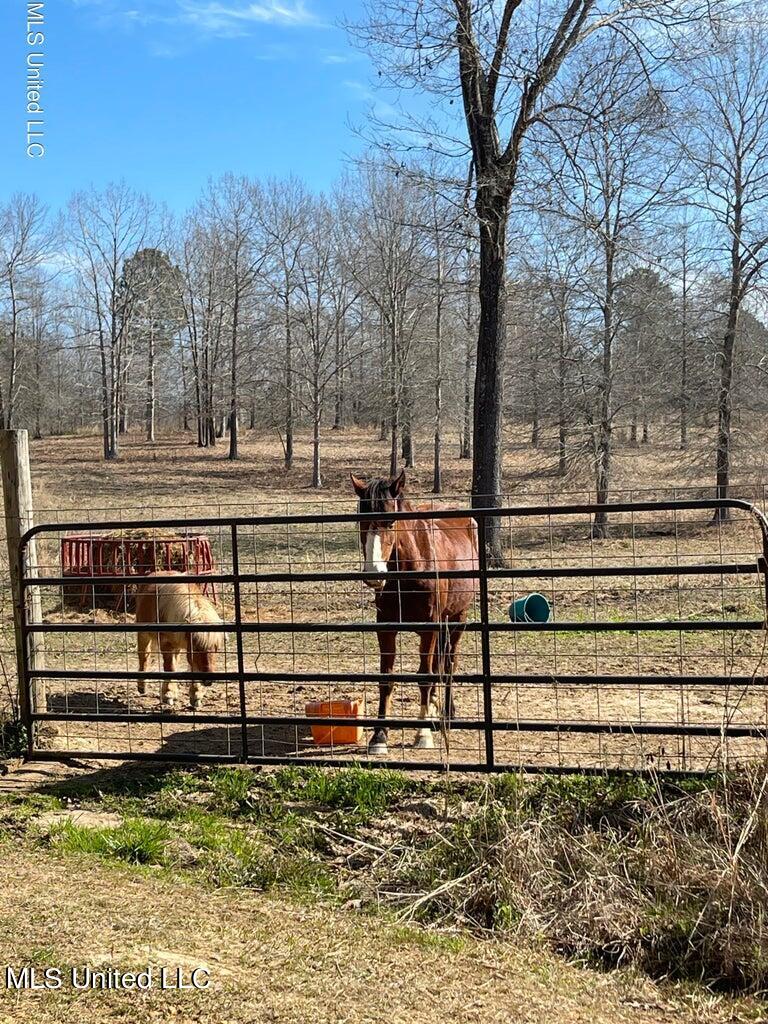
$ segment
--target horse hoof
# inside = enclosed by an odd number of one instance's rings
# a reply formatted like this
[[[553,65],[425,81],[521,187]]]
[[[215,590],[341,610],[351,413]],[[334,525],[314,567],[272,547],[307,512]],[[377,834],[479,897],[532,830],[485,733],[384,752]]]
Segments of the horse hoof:
[[[190,710],[195,711],[193,712],[199,711],[201,706],[200,702],[191,702],[189,706]]]
[[[380,742],[368,744],[368,755],[375,757],[384,757],[388,756],[388,747],[386,743]]]
[[[414,745],[414,749],[434,749],[435,745],[433,736],[431,731],[425,730],[418,733]]]

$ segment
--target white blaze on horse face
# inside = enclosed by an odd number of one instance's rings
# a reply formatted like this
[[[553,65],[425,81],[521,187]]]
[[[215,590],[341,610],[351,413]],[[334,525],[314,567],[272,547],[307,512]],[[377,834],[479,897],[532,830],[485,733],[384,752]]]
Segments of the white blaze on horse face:
[[[384,575],[387,571],[387,562],[383,559],[381,537],[379,532],[369,528],[366,536],[365,551],[365,559],[364,572],[376,572]],[[369,579],[368,583],[373,586],[377,585],[377,581]]]

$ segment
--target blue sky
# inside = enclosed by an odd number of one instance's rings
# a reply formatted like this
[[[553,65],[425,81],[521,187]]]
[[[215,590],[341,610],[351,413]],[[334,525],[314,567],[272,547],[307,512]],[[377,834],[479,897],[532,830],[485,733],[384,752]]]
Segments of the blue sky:
[[[2,0],[0,7],[0,199],[17,190],[35,191],[54,208],[64,203],[73,190],[122,178],[179,211],[193,202],[207,178],[228,171],[262,177],[295,174],[317,189],[329,187],[343,166],[345,156],[358,151],[361,145],[349,124],[361,123],[372,102],[369,61],[352,47],[337,22],[345,15],[353,20],[362,14],[357,0],[49,0],[45,4],[44,108],[46,156],[39,161],[26,157],[26,0]]]

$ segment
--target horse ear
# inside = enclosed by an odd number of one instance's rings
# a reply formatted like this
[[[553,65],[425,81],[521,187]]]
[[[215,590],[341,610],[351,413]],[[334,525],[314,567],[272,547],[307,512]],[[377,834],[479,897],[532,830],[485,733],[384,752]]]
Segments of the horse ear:
[[[363,497],[367,489],[367,486],[365,482],[351,473],[350,474],[352,484],[355,491],[359,497]]]
[[[398,476],[392,479],[389,486],[390,493],[394,499],[398,497],[402,494],[404,489],[406,480],[405,469],[403,468],[398,475]]]

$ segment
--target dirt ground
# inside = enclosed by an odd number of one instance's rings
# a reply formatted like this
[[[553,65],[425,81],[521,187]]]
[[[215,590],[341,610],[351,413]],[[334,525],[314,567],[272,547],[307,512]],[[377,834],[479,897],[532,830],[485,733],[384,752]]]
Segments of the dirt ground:
[[[656,513],[617,516],[610,541],[591,540],[588,516],[544,516],[504,521],[512,566],[542,573],[534,578],[490,582],[491,621],[504,624],[510,601],[534,589],[548,597],[555,621],[574,624],[568,632],[494,632],[491,650],[495,681],[492,696],[494,720],[513,727],[495,735],[495,758],[502,765],[712,767],[725,754],[719,734],[684,738],[633,729],[682,722],[718,729],[724,724],[763,729],[768,723],[762,630],[686,631],[673,628],[676,620],[763,620],[765,601],[757,574],[558,577],[547,573],[566,567],[755,563],[762,541],[753,521],[740,513],[729,526],[713,527],[705,515]],[[224,447],[202,452],[189,435],[176,434],[153,445],[129,436],[117,463],[102,462],[97,437],[48,439],[32,444],[33,473],[39,522],[91,521],[312,512],[343,513],[355,510],[347,473],[383,472],[387,446],[368,431],[329,432],[324,446],[325,486],[319,494],[308,487],[311,448],[306,437],[298,439],[295,469],[287,476],[278,439],[245,433],[239,463],[227,462]],[[68,751],[104,751],[240,753],[240,726],[240,695],[234,678],[206,690],[203,710],[213,721],[190,715],[182,699],[177,720],[142,721],[160,712],[157,683],[141,698],[132,681],[103,681],[84,679],[48,682],[48,710],[67,719],[49,730],[48,745]],[[250,680],[246,687],[245,710],[250,716],[303,715],[307,700],[354,698],[368,718],[378,714],[377,682],[335,683],[320,678],[332,672],[377,673],[379,656],[374,633],[318,632],[246,633],[244,651],[246,672],[284,674],[282,681]],[[360,552],[354,524],[303,527],[253,526],[239,530],[241,572],[359,570]],[[253,583],[243,585],[243,615],[248,622],[350,625],[375,619],[371,594],[360,583]],[[84,587],[81,608],[52,587],[44,593],[45,621],[79,623],[83,632],[46,635],[46,668],[135,670],[134,635],[88,632],[87,623],[117,624],[127,619],[121,610],[91,607],[92,597]],[[653,481],[655,497],[686,496],[697,475],[681,470],[677,451],[662,447],[619,450],[616,498]],[[549,454],[521,446],[505,454],[511,504],[536,502],[589,500],[573,478],[561,483],[546,474]],[[390,759],[461,765],[485,760],[485,739],[479,728],[436,734],[436,751],[414,751],[412,730],[391,734]],[[253,725],[248,734],[251,755],[360,757],[365,748],[315,749],[307,728]],[[473,677],[455,686],[458,723],[484,719],[480,633],[465,634],[459,671]],[[465,502],[469,468],[450,446],[446,454],[446,490],[458,496],[446,504]],[[419,716],[418,687],[404,680],[395,685],[393,715],[412,719]],[[225,572],[232,567],[231,539],[227,528],[207,527],[215,562]],[[61,528],[41,539],[38,552],[43,571],[59,575]],[[395,671],[410,674],[418,669],[416,637],[402,635]],[[765,743],[747,737],[730,741],[730,762],[764,755]],[[410,474],[409,490],[424,497],[431,481],[425,442],[423,463]],[[235,637],[226,634],[221,670],[234,674],[237,665]],[[233,588],[223,585],[216,596],[224,619],[233,619]],[[671,629],[654,632],[620,628],[622,623],[669,620]],[[655,683],[609,682],[602,677],[654,675]],[[713,677],[713,682],[679,684],[679,676]],[[109,714],[139,715],[132,723],[109,722]],[[102,718],[95,726],[72,717],[95,712]],[[553,722],[576,723],[577,729],[535,728]],[[577,731],[590,720],[604,725],[601,732]],[[594,622],[609,622],[611,632],[591,632]],[[5,648],[13,650],[6,605]],[[754,464],[752,480],[761,480],[762,466]],[[480,617],[476,599],[468,618]]]
[[[311,488],[312,449],[308,432],[300,431],[295,440],[293,470],[285,473],[282,447],[278,435],[244,431],[239,438],[240,460],[231,463],[226,457],[226,440],[211,449],[198,449],[193,435],[170,431],[151,444],[134,433],[121,440],[120,460],[107,464],[101,457],[101,438],[93,434],[41,439],[30,444],[37,507],[53,510],[65,507],[89,510],[120,507],[152,513],[156,510],[200,506],[213,515],[214,505],[268,503],[275,506],[296,501],[329,502],[352,499],[349,472],[364,476],[385,475],[389,464],[389,442],[379,440],[374,429],[348,427],[340,431],[325,430],[322,453],[323,489]],[[631,447],[621,443],[621,432],[617,430],[614,469],[614,501],[632,491],[683,492],[692,488],[711,488],[711,439],[692,430],[689,451],[682,453],[674,443],[674,431],[659,427],[650,446]],[[534,450],[517,427],[508,426],[504,444],[504,487],[511,499],[542,495],[587,495],[594,485],[588,466],[578,463],[564,479],[557,478],[554,439],[545,433],[542,446]],[[734,489],[745,496],[760,494],[768,475],[764,443],[735,452]],[[459,459],[456,437],[446,435],[443,452],[444,495],[465,496],[469,491],[471,461]],[[408,474],[411,492],[426,495],[432,489],[431,440],[426,434],[415,439],[416,465]]]
[[[447,938],[355,912],[237,890],[210,891],[151,869],[130,870],[20,845],[10,835],[0,847],[3,877],[13,884],[0,887],[0,962],[58,966],[210,968],[213,988],[207,992],[8,993],[0,995],[0,1024],[101,1022],[220,1024],[465,1021],[528,1024],[653,1024],[757,1020],[755,1005],[660,987],[622,972],[601,973],[566,964],[548,952],[512,943]],[[493,641],[494,668],[516,679],[494,686],[494,713],[503,720],[685,721],[766,723],[762,634],[735,630],[722,633],[620,630],[597,635],[586,628],[565,633],[498,632]],[[365,432],[329,433],[324,451],[326,486],[320,495],[309,489],[310,445],[301,437],[294,472],[285,477],[278,438],[243,436],[241,462],[228,464],[221,449],[202,453],[188,436],[174,435],[153,446],[129,437],[117,464],[100,462],[97,436],[34,441],[31,455],[39,522],[354,510],[347,474],[384,472],[388,447]],[[543,577],[529,582],[547,596],[559,620],[582,623],[650,618],[763,617],[759,576],[602,578],[595,582],[548,578],[545,570],[564,564],[672,564],[753,559],[759,549],[754,529],[742,521],[721,530],[698,524],[625,522],[620,535],[596,548],[578,521],[557,532],[545,517],[510,534],[515,564],[541,568]],[[157,714],[157,685],[141,698],[131,681],[99,681],[51,680],[47,706],[68,717],[45,742],[75,752],[91,749],[239,753],[240,728],[220,717],[239,712],[237,683],[220,683],[205,692],[202,721],[181,707],[178,720],[109,722],[108,713]],[[309,679],[247,684],[248,713],[303,713],[306,699],[355,696],[367,715],[376,711],[376,683],[335,685],[312,677],[335,671],[377,671],[376,643],[373,634],[251,633],[245,639],[246,670],[307,675]],[[703,765],[722,755],[717,737],[683,742],[663,736],[541,731],[499,733],[496,750],[502,763]],[[252,584],[244,589],[245,618],[262,621],[352,622],[373,619],[372,598],[362,587]],[[359,567],[357,539],[348,531],[252,537],[244,546],[246,569]],[[84,631],[74,635],[48,634],[46,655],[48,667],[133,669],[134,636]],[[641,454],[625,452],[616,460],[620,487],[685,488],[702,482],[696,473],[682,473],[673,447]],[[560,486],[547,472],[552,457],[519,448],[505,458],[513,503],[585,487],[577,477]],[[467,763],[482,755],[482,736],[476,729],[438,736],[434,753],[413,751],[413,731],[392,731],[390,750],[393,766],[406,757]],[[291,753],[300,760],[318,752],[305,729],[250,727],[251,752]],[[46,622],[120,623],[121,611],[72,607],[52,591],[44,602]],[[561,683],[557,676],[610,673],[670,677],[655,686]],[[457,713],[468,720],[483,715],[482,688],[474,681],[457,687]],[[676,686],[678,674],[753,677],[749,686]],[[446,493],[467,494],[469,466],[446,453]],[[395,687],[394,714],[411,718],[418,713],[418,689],[405,681]],[[490,593],[493,618],[501,623],[517,590],[498,580]],[[462,673],[480,672],[479,634],[464,637]],[[416,671],[415,637],[405,638],[396,670]],[[412,492],[425,494],[431,482],[426,457],[410,478]],[[58,768],[24,768],[26,786],[46,785]],[[2,644],[7,679],[13,645],[5,594]],[[224,536],[213,536],[216,561],[226,569],[232,555]],[[735,741],[734,756],[759,756],[764,747],[751,741]],[[58,535],[40,550],[58,573]],[[236,667],[234,638],[227,633],[223,671]],[[217,598],[225,618],[232,613],[232,592],[223,587]],[[72,715],[99,710],[98,724],[79,722]],[[333,752],[363,758],[364,747]],[[760,481],[763,467],[755,465],[748,479]],[[14,792],[7,776],[0,791]]]
[[[209,991],[74,991],[67,982],[58,992],[4,991],[0,997],[0,1024],[67,1024],[86,1019],[97,1024],[127,1021],[143,1024],[172,1020],[187,1024],[359,1024],[386,1020],[398,1024],[430,1024],[443,1021],[518,1024],[685,1024],[756,1020],[754,1006],[681,990],[677,995],[624,972],[599,973],[563,963],[550,953],[505,942],[450,938],[340,909],[289,901],[242,890],[209,892],[153,871],[141,872],[36,850],[12,848],[7,841],[2,849],[4,876],[14,881],[0,890],[0,963],[61,968],[66,980],[72,968],[136,970],[167,968],[166,976],[175,979],[178,968],[186,979],[199,966],[211,972]]]

